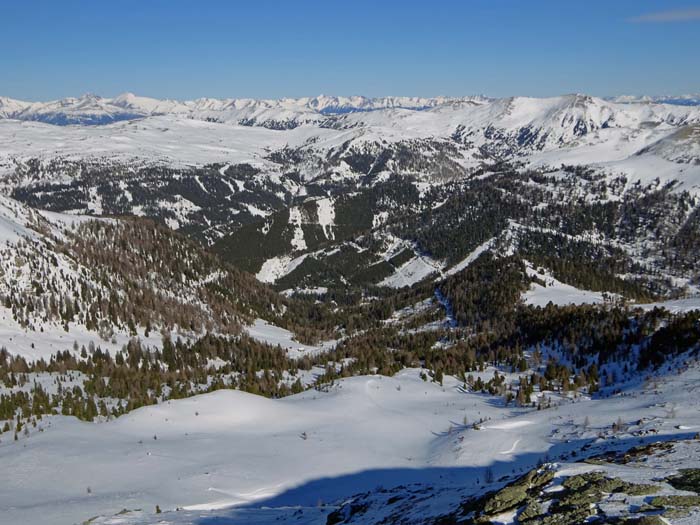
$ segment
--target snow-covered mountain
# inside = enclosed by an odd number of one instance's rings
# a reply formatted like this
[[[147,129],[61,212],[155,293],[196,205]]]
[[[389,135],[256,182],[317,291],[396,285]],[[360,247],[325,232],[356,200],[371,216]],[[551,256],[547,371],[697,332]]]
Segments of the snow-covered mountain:
[[[157,115],[185,115],[192,118],[218,118],[224,120],[239,118],[254,118],[258,115],[275,112],[279,121],[281,116],[301,118],[306,114],[332,114],[393,108],[426,109],[441,105],[471,101],[486,101],[484,97],[451,98],[447,97],[428,98],[414,97],[388,97],[370,98],[361,96],[347,97],[325,96],[272,100],[240,99],[220,99],[204,98],[188,101],[161,100],[124,93],[112,98],[105,98],[89,94],[76,98],[68,98],[47,102],[28,102],[0,97],[0,118],[36,121],[59,125],[96,125]]]
[[[113,105],[108,101],[97,96],[88,94],[78,98],[69,98],[43,103],[38,102],[33,103],[4,98],[0,98],[0,115],[4,118],[37,121],[58,125],[79,124],[86,125],[103,124],[120,120],[137,118],[144,115],[123,109]]]
[[[521,97],[494,99],[479,97],[425,99],[402,97],[367,98],[363,97],[324,97],[271,100],[236,99],[202,99],[182,102],[153,99],[126,94],[110,99],[90,95],[45,103],[30,103],[0,98],[0,118],[54,124],[110,124],[118,121],[142,119],[134,129],[152,128],[148,117],[161,117],[152,123],[161,129],[170,123],[188,119],[278,130],[291,130],[302,125],[315,128],[314,132],[306,131],[305,135],[329,149],[341,141],[396,141],[423,138],[452,138],[471,142],[506,141],[510,147],[536,149],[557,149],[574,145],[604,142],[611,138],[601,130],[623,130],[626,138],[660,126],[662,131],[700,121],[700,108],[654,103],[634,104],[613,102],[584,95],[571,95],[541,99]],[[52,131],[57,140],[94,140],[101,136],[108,142],[128,129],[123,125],[77,131],[73,128]],[[269,136],[251,135],[240,140],[264,148],[276,147],[269,143]],[[201,127],[192,127],[192,137],[179,137],[178,141],[196,143]],[[24,128],[5,122],[3,138]],[[227,130],[215,128],[225,139]],[[83,153],[90,156],[91,148],[83,148]],[[181,155],[184,161],[188,155],[186,149]],[[32,140],[25,134],[21,140]],[[119,150],[129,151],[122,145]]]
[[[375,97],[353,96],[347,97],[327,96],[275,99],[223,99],[203,98],[187,101],[163,100],[124,93],[112,98],[106,98],[90,94],[75,98],[68,98],[46,102],[29,102],[0,97],[0,118],[35,121],[59,125],[96,125],[160,115],[178,115],[198,119],[214,119],[221,122],[236,122],[242,120],[266,122],[307,121],[314,115],[331,115],[392,109],[426,110],[435,108],[491,104],[501,105],[499,99],[492,99],[482,96],[460,97]],[[603,99],[573,95],[563,100],[543,99],[540,106],[532,101],[521,103],[517,102],[518,97],[505,99],[504,106],[522,106],[521,117],[526,117],[528,112],[532,112],[535,120],[539,111],[556,112],[556,106],[569,105],[584,109],[587,104],[600,105]],[[640,97],[624,96],[607,99],[610,104],[646,105],[653,104],[680,105],[696,105],[699,99],[697,95],[674,97]]]
[[[257,275],[262,281],[289,288],[325,288],[343,283],[405,286],[455,268],[483,243],[509,251],[541,228],[604,240],[610,250],[623,250],[626,262],[646,260],[647,268],[633,273],[651,275],[650,268],[664,268],[664,278],[683,279],[675,284],[656,282],[668,293],[692,284],[695,275],[689,267],[700,182],[699,132],[700,106],[618,102],[578,94],[539,99],[525,97],[448,99],[335,97],[271,100],[231,100],[161,101],[127,94],[111,99],[89,97],[40,105],[4,100],[5,113],[34,118],[43,115],[61,119],[126,118],[109,124],[59,126],[34,121],[0,118],[0,185],[5,193],[37,209],[93,215],[133,215],[153,218],[210,246],[238,266]],[[509,184],[498,205],[489,197],[478,205],[494,207],[479,220],[499,214],[499,222],[482,228],[482,236],[466,230],[449,248],[434,246],[428,232],[464,213],[473,204],[461,201],[491,185],[493,190]],[[584,215],[591,213],[585,206],[606,206],[607,212],[583,229],[573,225],[564,208],[543,219],[537,210],[554,209],[558,200]],[[629,227],[652,194],[662,201],[670,213],[650,216],[642,229],[631,232]],[[377,243],[367,250],[346,243],[372,229]],[[402,231],[394,224],[415,216],[414,232]],[[683,245],[682,265],[667,255]],[[335,261],[341,248],[359,256]],[[448,236],[462,227],[460,221],[443,232]],[[331,273],[318,272],[319,263]],[[521,210],[524,202],[534,211]]]
[[[691,391],[698,386],[700,346],[700,106],[627,100],[611,101],[579,94],[542,99],[321,97],[300,99],[163,101],[126,94],[110,99],[88,96],[43,104],[0,99],[0,460],[6,479],[0,494],[0,519],[31,523],[341,523],[452,523],[577,524],[596,519],[617,524],[656,524],[681,516],[681,524],[697,522],[696,471],[677,482],[680,466],[698,468],[698,404]]]
[[[570,95],[542,99],[522,97],[495,99],[476,97],[453,99],[330,97],[272,100],[230,100],[162,101],[126,94],[108,100],[92,96],[44,104],[3,100],[0,123],[0,183],[5,192],[35,207],[80,213],[144,215],[162,220],[177,229],[189,229],[211,243],[235,229],[287,207],[293,199],[336,193],[348,193],[398,175],[432,186],[469,178],[506,162],[519,169],[556,170],[563,165],[587,167],[608,178],[624,177],[628,184],[675,183],[678,190],[700,193],[696,129],[700,124],[700,107],[652,103],[618,103],[584,95]],[[106,118],[112,123],[99,126],[87,125],[56,126],[45,122],[96,123]]]

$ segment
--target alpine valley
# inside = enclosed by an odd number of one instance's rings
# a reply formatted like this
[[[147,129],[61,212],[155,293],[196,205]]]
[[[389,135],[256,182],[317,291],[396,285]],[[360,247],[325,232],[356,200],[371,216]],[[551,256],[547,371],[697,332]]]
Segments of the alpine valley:
[[[615,525],[696,524],[700,518],[700,147],[700,96],[597,98],[579,94],[548,98],[320,97],[272,100],[235,99],[159,100],[126,94],[109,99],[92,95],[43,103],[0,99],[0,523],[64,524],[432,524]]]

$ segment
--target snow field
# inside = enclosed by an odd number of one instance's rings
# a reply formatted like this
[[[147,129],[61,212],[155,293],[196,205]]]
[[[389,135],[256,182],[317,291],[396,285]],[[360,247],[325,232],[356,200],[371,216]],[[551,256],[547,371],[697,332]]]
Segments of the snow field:
[[[143,408],[110,422],[95,424],[64,417],[44,418],[45,429],[17,442],[0,442],[0,458],[6,477],[5,490],[0,493],[0,513],[7,522],[71,523],[96,514],[111,516],[124,508],[192,508],[197,512],[244,504],[257,508],[268,500],[284,506],[312,507],[320,501],[331,501],[380,486],[389,487],[416,482],[477,487],[474,472],[485,474],[490,467],[497,477],[527,470],[540,460],[578,452],[584,442],[605,448],[620,440],[653,432],[659,437],[686,436],[700,426],[700,401],[692,393],[700,380],[700,368],[696,365],[606,399],[571,398],[548,410],[506,408],[489,395],[463,392],[455,379],[446,376],[444,386],[420,380],[418,370],[405,370],[393,377],[369,376],[343,379],[327,392],[309,391],[277,401],[226,390]],[[627,429],[614,434],[610,426],[621,417]],[[141,523],[156,523],[159,518],[143,515]],[[476,430],[471,423],[484,419]],[[248,523],[247,518],[231,523]]]

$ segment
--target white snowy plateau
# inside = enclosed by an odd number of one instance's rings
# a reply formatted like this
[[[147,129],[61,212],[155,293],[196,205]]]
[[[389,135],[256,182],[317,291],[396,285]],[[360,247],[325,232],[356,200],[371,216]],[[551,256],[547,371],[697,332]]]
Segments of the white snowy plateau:
[[[186,166],[213,163],[244,163],[273,170],[277,167],[269,159],[270,153],[291,147],[324,157],[352,149],[371,151],[372,145],[433,140],[459,145],[454,161],[466,169],[484,162],[483,146],[498,143],[498,154],[515,156],[531,166],[590,165],[637,180],[677,179],[683,188],[696,191],[700,184],[700,106],[664,103],[640,98],[604,99],[578,94],[547,98],[516,97],[497,99],[483,97],[443,98],[388,97],[371,99],[362,97],[324,97],[271,100],[233,99],[200,99],[182,102],[147,98],[128,94],[106,99],[92,95],[44,103],[0,98],[0,176],[11,174],[25,159],[98,159],[105,161]]]

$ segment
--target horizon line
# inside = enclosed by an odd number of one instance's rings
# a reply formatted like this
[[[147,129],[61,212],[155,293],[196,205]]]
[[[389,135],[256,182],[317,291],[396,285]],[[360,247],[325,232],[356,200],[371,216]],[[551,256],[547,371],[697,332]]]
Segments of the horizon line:
[[[528,98],[541,99],[574,96],[588,96],[605,100],[628,97],[641,98],[700,98],[700,92],[692,93],[671,93],[661,94],[639,93],[629,93],[610,95],[594,95],[583,92],[571,92],[554,95],[522,95],[492,96],[481,93],[476,93],[460,95],[430,95],[432,96],[391,94],[372,96],[359,94],[347,95],[321,93],[316,95],[268,97],[251,97],[245,96],[233,97],[202,96],[190,98],[178,98],[143,95],[127,90],[112,96],[94,93],[89,91],[77,96],[73,95],[50,99],[36,100],[17,98],[0,94],[0,99],[31,103],[47,103],[63,101],[70,99],[80,100],[93,97],[102,100],[111,100],[130,95],[135,97],[161,101],[182,102],[191,102],[203,100],[234,101],[240,100],[263,101],[282,101],[287,100],[296,101],[304,99],[335,98],[344,99],[360,98],[371,100],[394,98],[434,100],[442,99],[453,100],[476,98],[482,98],[492,100],[499,100],[513,98]]]

